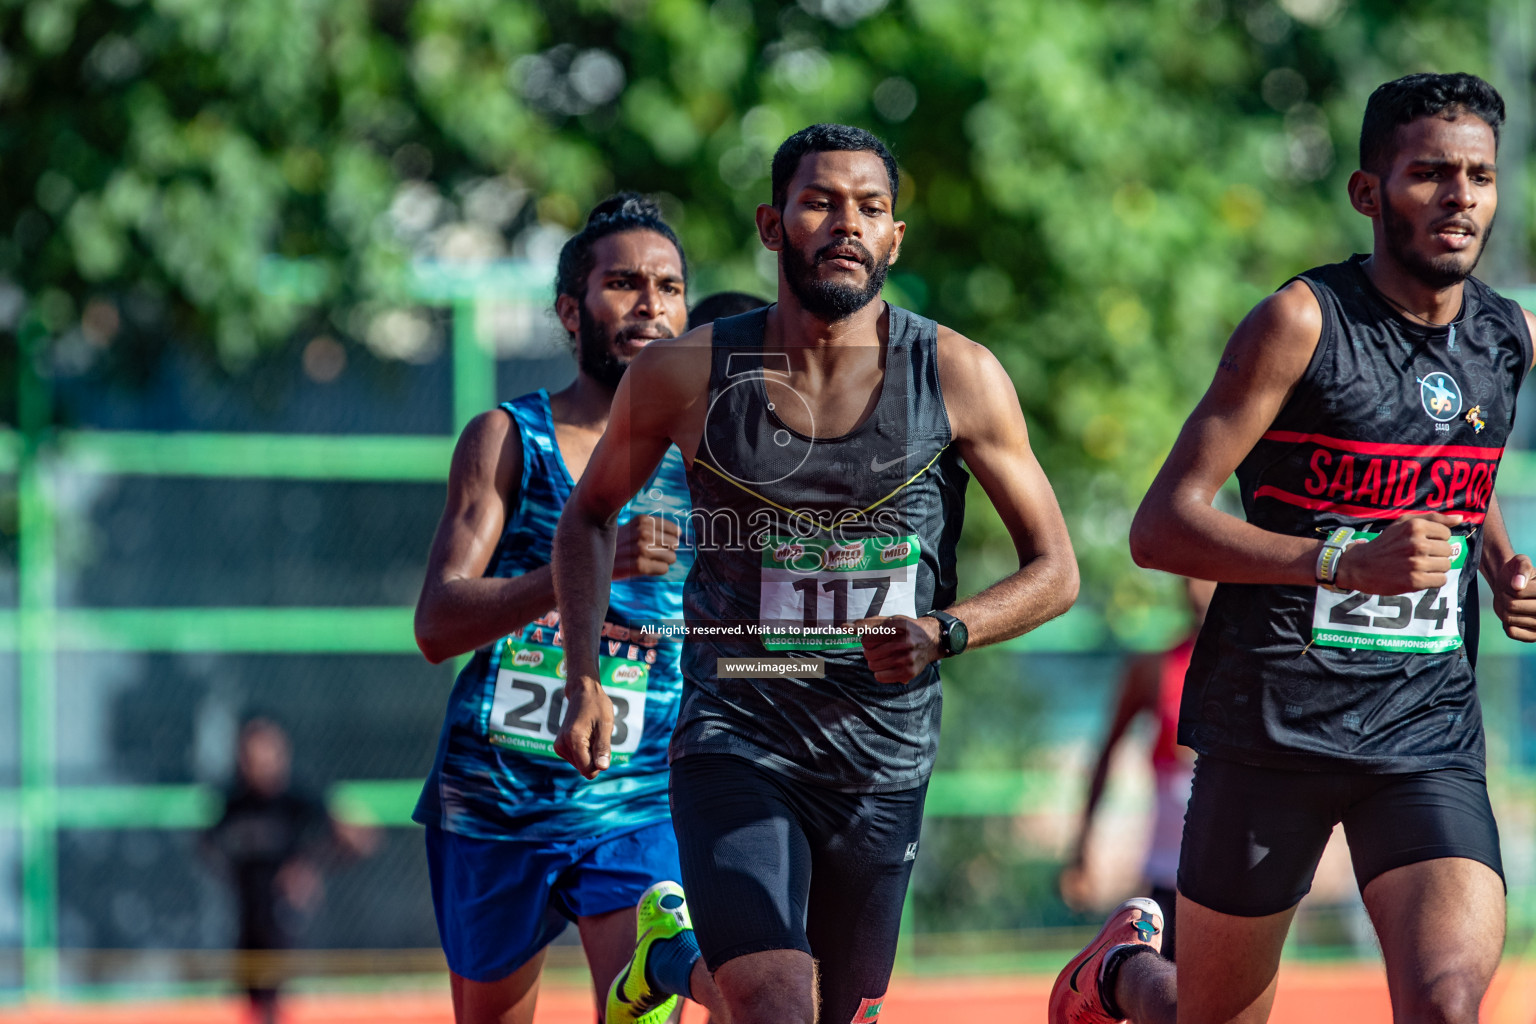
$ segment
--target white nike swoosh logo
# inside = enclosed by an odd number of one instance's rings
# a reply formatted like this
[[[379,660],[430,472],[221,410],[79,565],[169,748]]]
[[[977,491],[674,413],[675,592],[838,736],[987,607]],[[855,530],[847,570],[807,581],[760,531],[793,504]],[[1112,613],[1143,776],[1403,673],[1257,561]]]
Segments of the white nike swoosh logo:
[[[905,461],[910,455],[910,453],[885,462],[878,462],[873,456],[871,461],[870,468],[872,472],[879,472]]]

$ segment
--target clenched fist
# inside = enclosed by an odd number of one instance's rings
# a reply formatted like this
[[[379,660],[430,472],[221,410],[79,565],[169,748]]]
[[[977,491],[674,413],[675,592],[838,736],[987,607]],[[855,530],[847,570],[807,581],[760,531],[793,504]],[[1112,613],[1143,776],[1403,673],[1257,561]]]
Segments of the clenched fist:
[[[618,529],[612,578],[616,580],[637,576],[657,576],[666,574],[677,559],[676,551],[680,538],[679,524],[671,520],[649,515],[638,515],[622,525]]]
[[[1461,525],[1461,517],[1430,513],[1401,518],[1372,540],[1353,543],[1342,555],[1335,578],[1336,585],[1344,589],[1375,595],[1395,595],[1442,587],[1446,582],[1453,555],[1451,527]],[[1465,544],[1465,539],[1457,539],[1456,544]]]
[[[1524,554],[1514,556],[1498,571],[1492,585],[1494,609],[1503,624],[1506,634],[1513,639],[1524,642],[1536,642],[1536,572],[1530,559]]]
[[[877,682],[902,685],[911,682],[928,664],[939,659],[939,626],[936,620],[929,618],[918,619],[898,615],[874,617],[858,620],[851,625],[858,634],[868,664]]]

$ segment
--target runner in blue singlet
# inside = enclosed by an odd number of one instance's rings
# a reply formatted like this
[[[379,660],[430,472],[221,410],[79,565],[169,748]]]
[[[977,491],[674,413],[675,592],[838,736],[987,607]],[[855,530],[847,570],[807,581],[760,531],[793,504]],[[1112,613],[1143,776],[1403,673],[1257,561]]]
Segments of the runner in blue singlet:
[[[606,424],[613,393],[629,360],[651,339],[673,337],[686,329],[686,264],[676,237],[650,202],[628,193],[603,202],[561,252],[556,311],[577,345],[577,379],[560,393],[533,392],[479,416],[466,427],[453,458],[446,511],[438,528],[416,617],[417,643],[432,662],[473,651],[452,692],[437,756],[414,816],[425,826],[435,910],[452,977],[454,1011],[461,1024],[531,1022],[546,945],[573,920],[578,925],[600,1001],[635,946],[635,905],[648,886],[678,875],[678,855],[669,815],[666,749],[677,715],[679,641],[636,627],[680,616],[682,584],[690,559],[678,538],[690,504],[681,459],[674,448],[619,515],[617,554],[601,643],[602,683],[615,705],[613,769],[592,784],[552,752],[564,706],[562,637],[549,566],[555,523]]]

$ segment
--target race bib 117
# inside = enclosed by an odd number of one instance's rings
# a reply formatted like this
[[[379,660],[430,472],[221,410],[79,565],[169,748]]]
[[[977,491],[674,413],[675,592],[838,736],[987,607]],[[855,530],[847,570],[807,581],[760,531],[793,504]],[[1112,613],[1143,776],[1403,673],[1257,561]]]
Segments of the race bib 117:
[[[915,596],[920,547],[917,536],[862,538],[840,543],[828,539],[769,537],[762,551],[759,616],[764,646],[771,650],[820,650],[860,647],[859,638],[844,626],[859,619],[885,615],[916,616]]]

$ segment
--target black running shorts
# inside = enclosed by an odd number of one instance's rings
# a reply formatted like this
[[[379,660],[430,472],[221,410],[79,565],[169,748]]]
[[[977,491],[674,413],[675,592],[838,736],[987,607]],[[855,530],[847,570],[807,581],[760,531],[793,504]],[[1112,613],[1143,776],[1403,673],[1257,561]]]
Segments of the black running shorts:
[[[1192,793],[1185,821],[1178,877],[1179,891],[1194,902],[1220,913],[1249,917],[1267,916],[1295,906],[1309,890],[1315,870],[1334,826],[1342,820],[1360,890],[1386,871],[1427,860],[1453,856],[1482,862],[1503,877],[1498,832],[1488,798],[1485,777],[1466,768],[1449,768],[1404,774],[1379,774],[1289,771],[1245,765],[1202,755],[1197,759]]]
[[[881,794],[846,793],[799,782],[741,757],[727,754],[691,754],[671,764],[671,805],[690,913],[706,964],[712,972],[736,957],[769,950],[794,949],[810,953],[819,962],[821,1020],[841,1024],[859,1019],[883,999],[891,974],[905,894],[917,851],[926,787]]]

